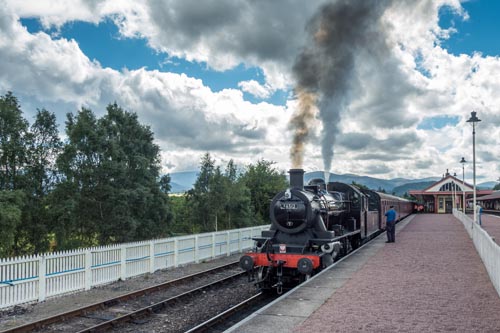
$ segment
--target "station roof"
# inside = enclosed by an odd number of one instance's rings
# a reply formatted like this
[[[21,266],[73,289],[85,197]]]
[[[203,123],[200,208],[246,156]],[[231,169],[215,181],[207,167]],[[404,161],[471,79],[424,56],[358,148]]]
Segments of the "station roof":
[[[423,190],[412,190],[408,191],[410,195],[431,195],[443,193],[451,193],[453,192],[450,185],[454,184],[454,185],[458,192],[464,192],[468,194],[475,192],[473,186],[447,173],[445,177],[437,181]],[[476,189],[476,193],[480,195],[489,195],[494,191],[490,190],[480,190]],[[448,184],[448,186],[444,185]]]
[[[476,199],[479,201],[492,200],[496,199],[500,199],[500,191],[496,191],[491,194],[479,197],[479,198]]]

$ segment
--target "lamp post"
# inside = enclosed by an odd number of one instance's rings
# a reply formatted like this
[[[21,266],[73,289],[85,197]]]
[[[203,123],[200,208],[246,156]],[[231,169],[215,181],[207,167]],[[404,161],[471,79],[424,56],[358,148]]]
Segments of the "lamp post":
[[[473,130],[472,136],[473,138],[473,198],[474,216],[473,220],[475,224],[477,222],[476,209],[476,173],[475,152],[475,124],[481,121],[476,115],[477,114],[474,110],[473,112],[472,110],[470,119],[466,121],[472,124]]]
[[[452,206],[453,210],[455,209],[457,205],[456,206],[457,189],[456,183],[453,180],[452,184],[453,202]],[[453,177],[456,177],[456,173],[455,174],[454,172]]]
[[[466,162],[466,161],[463,156],[460,162],[462,164],[463,174],[463,183],[462,187],[463,195],[463,212],[465,215],[466,209],[465,192],[464,172],[464,166]]]

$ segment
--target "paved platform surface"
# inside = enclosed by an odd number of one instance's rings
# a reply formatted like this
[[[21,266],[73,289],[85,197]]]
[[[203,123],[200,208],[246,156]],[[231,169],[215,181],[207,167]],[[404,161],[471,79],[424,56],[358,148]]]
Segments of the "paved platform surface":
[[[494,238],[497,244],[500,244],[500,216],[487,214],[483,214],[482,217],[482,228],[493,238]]]
[[[462,223],[451,215],[421,214],[412,216],[396,226],[396,243],[385,244],[385,235],[380,236],[369,244],[344,260],[340,261],[306,283],[288,293],[283,299],[269,305],[227,332],[449,332],[500,332],[500,300],[476,251]]]

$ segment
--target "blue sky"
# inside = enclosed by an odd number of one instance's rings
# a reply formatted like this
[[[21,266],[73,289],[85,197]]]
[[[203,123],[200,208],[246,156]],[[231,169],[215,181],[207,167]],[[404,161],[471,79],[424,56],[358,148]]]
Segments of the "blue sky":
[[[495,0],[473,0],[468,2],[464,2],[462,5],[469,15],[469,20],[463,20],[459,18],[446,7],[440,11],[440,25],[445,28],[449,27],[453,27],[458,30],[452,37],[444,42],[443,46],[452,53],[456,55],[465,53],[471,55],[475,52],[480,52],[484,55],[493,56],[500,56],[500,40],[498,33],[500,30],[500,23],[498,17],[500,10],[500,2]]]
[[[145,38],[125,38],[120,35],[118,28],[112,20],[107,19],[97,24],[76,21],[66,24],[59,29],[51,28],[45,30],[39,20],[35,18],[25,18],[20,21],[32,34],[43,30],[64,39],[75,39],[83,53],[91,59],[95,59],[104,67],[109,67],[119,71],[125,68],[132,70],[144,67],[148,69],[182,74],[183,73],[191,77],[199,78],[214,91],[219,91],[223,89],[237,88],[240,81],[254,80],[264,85],[264,80],[262,71],[259,67],[240,65],[234,68],[223,71],[212,70],[205,62],[188,61],[177,57],[171,57],[166,53],[157,51],[151,48]],[[285,104],[290,90],[279,90],[264,101],[275,104]],[[263,100],[244,92],[245,99],[253,103],[257,103]]]
[[[421,178],[442,175],[445,169],[461,171],[460,157],[471,160],[471,128],[466,122],[473,109],[483,121],[478,128],[478,176],[480,180],[496,180],[500,174],[499,130],[500,80],[500,24],[495,16],[500,10],[500,0],[436,0],[380,2],[350,1],[347,10],[354,11],[366,5],[371,28],[358,36],[376,33],[364,41],[348,40],[345,51],[356,50],[339,64],[353,64],[340,71],[324,72],[344,50],[341,37],[330,51],[323,53],[315,26],[327,11],[344,5],[344,1],[312,0],[306,2],[283,0],[258,2],[247,0],[144,2],[103,0],[95,1],[54,2],[49,0],[4,1],[0,9],[0,95],[10,90],[18,96],[27,118],[31,119],[37,108],[47,107],[56,114],[63,138],[65,113],[76,112],[81,106],[90,107],[100,117],[107,103],[116,101],[127,110],[137,112],[141,121],[151,126],[162,152],[163,172],[195,171],[203,154],[208,151],[222,164],[233,158],[240,166],[262,159],[274,161],[279,168],[287,170],[291,163],[290,153],[295,129],[290,120],[304,107],[302,96],[309,96],[313,102],[302,154],[303,167],[309,171],[326,169],[325,151],[333,156],[330,172],[352,173],[383,178]],[[303,54],[310,54],[319,90],[309,95],[299,95],[296,67]],[[344,22],[340,16],[330,24],[334,27],[356,30],[365,26]],[[341,93],[323,90],[327,82],[340,82]]]

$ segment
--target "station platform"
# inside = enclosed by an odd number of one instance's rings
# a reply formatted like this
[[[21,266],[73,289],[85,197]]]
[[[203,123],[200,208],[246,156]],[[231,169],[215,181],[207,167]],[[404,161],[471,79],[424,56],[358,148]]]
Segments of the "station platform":
[[[451,214],[419,214],[408,217],[396,225],[396,243],[386,243],[385,232],[365,246],[339,261],[312,279],[292,290],[283,297],[250,316],[226,332],[440,332],[446,331],[467,332],[500,332],[500,299],[475,248],[462,223]],[[491,216],[491,223],[500,221]]]
[[[495,240],[497,244],[500,244],[500,216],[496,215],[486,214],[482,214],[482,228]]]

